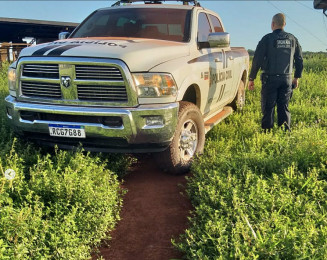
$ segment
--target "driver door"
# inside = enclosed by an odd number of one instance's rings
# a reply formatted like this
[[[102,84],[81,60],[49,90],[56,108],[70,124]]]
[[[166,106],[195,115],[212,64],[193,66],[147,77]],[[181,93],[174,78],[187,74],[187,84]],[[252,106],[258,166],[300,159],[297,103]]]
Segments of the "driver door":
[[[222,49],[216,48],[211,48],[208,42],[208,38],[209,34],[213,32],[212,27],[209,21],[207,14],[204,12],[200,12],[198,16],[198,33],[197,38],[199,49],[199,54],[202,59],[206,61],[205,66],[206,66],[205,70],[209,72],[209,81],[206,98],[206,103],[204,111],[205,114],[209,114],[217,109],[220,103],[221,102],[217,102],[218,98],[223,95],[224,90],[224,86],[220,83],[219,74],[224,68],[225,64],[225,57]]]

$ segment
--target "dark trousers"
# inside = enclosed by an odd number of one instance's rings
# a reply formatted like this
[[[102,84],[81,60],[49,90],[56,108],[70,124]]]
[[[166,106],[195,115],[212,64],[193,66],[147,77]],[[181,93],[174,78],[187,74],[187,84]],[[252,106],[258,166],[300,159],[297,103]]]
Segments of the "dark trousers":
[[[289,103],[292,93],[292,80],[291,76],[287,75],[274,76],[270,76],[263,74],[261,77],[262,82],[261,99],[261,106],[263,115],[262,122],[262,129],[267,130],[273,128],[274,124],[274,120],[275,106],[277,105],[278,126],[284,126],[286,130],[290,130],[291,117],[290,112],[288,107]]]

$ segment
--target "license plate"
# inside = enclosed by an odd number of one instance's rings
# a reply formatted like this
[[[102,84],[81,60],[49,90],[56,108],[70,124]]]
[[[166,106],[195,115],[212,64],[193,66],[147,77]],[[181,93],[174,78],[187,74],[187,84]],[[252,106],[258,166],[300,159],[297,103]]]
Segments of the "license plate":
[[[67,125],[53,124],[49,124],[49,130],[50,136],[64,137],[79,138],[86,138],[84,126]]]

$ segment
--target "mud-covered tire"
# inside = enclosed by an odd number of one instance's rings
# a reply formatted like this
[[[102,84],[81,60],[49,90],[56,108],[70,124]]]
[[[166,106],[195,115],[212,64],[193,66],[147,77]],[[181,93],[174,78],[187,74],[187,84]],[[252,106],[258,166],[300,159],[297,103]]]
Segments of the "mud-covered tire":
[[[185,173],[189,171],[190,167],[195,155],[203,152],[204,145],[205,139],[205,135],[204,122],[200,110],[193,103],[181,101],[179,109],[178,121],[174,135],[173,139],[168,149],[163,152],[156,154],[156,159],[159,167],[169,174],[176,175],[180,175]]]
[[[245,104],[245,86],[243,81],[241,80],[239,84],[238,91],[234,99],[234,100],[228,105],[232,107],[234,111],[238,111],[242,110]]]

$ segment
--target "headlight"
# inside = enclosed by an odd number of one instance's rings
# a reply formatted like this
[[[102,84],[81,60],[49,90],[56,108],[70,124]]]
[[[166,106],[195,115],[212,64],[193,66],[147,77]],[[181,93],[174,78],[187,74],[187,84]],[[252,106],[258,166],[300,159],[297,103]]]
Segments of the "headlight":
[[[16,69],[12,68],[9,68],[8,73],[9,92],[10,95],[16,97]]]
[[[177,90],[176,84],[174,80],[171,75],[167,74],[149,73],[134,73],[133,76],[135,84],[137,88],[138,96],[144,98],[148,97],[150,98],[163,97],[176,96]]]

